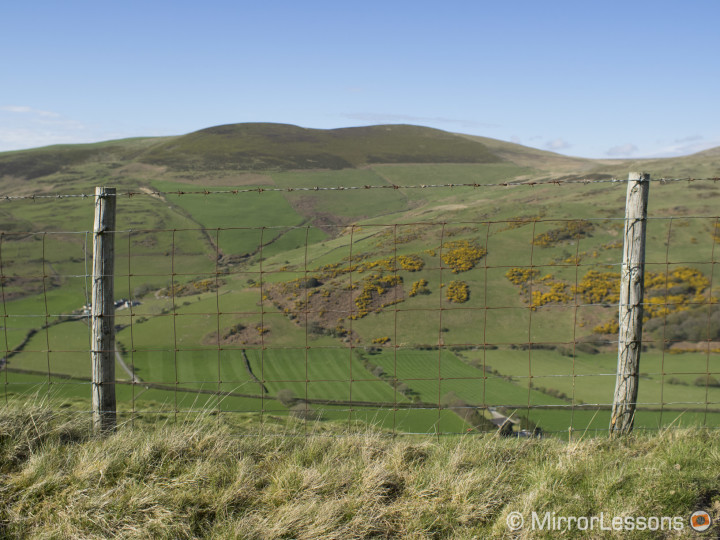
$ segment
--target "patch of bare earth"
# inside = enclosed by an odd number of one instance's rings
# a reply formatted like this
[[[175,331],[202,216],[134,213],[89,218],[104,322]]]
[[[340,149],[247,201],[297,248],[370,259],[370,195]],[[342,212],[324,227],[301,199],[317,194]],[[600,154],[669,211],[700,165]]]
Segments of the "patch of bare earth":
[[[36,183],[29,182],[20,176],[13,176],[8,175],[0,177],[0,192],[7,194],[12,193],[12,196],[17,197],[35,195],[52,192],[54,186],[48,185],[41,187]]]
[[[270,330],[268,326],[261,327],[258,325],[251,324],[247,326],[239,323],[229,328],[220,331],[220,338],[218,341],[218,332],[210,332],[203,340],[203,344],[208,345],[246,345],[259,346],[263,344]]]
[[[136,162],[134,162],[116,169],[112,171],[112,176],[130,176],[137,175],[145,177],[157,177],[162,175],[167,171],[167,167]]]
[[[370,298],[363,311],[359,308],[356,302],[362,293],[362,282],[358,282],[356,289],[350,290],[347,283],[332,283],[309,289],[300,289],[288,291],[285,284],[276,284],[266,289],[266,294],[275,306],[299,326],[311,325],[327,334],[336,336],[347,343],[358,340],[360,336],[350,329],[352,325],[352,315],[359,319],[364,310],[365,316],[371,316],[405,299],[404,287],[400,284],[388,288],[381,294],[374,290],[370,291]]]
[[[61,283],[60,278],[54,275],[47,277],[44,281],[35,277],[16,276],[2,276],[3,298],[6,302],[41,294],[45,291],[59,287]]]
[[[155,191],[147,187],[142,186],[138,188],[140,192],[147,194],[151,196],[160,200],[165,201],[165,198],[161,195]]]
[[[336,237],[344,227],[353,223],[359,218],[352,218],[339,216],[326,212],[321,212],[316,210],[317,204],[317,199],[309,196],[294,196],[287,199],[295,211],[313,225],[327,234],[331,237]]]

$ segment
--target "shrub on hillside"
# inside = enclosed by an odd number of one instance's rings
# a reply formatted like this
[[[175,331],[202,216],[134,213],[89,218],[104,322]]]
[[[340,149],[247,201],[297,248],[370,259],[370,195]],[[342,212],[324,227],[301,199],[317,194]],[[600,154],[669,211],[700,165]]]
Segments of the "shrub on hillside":
[[[318,287],[323,284],[314,276],[310,276],[300,279],[298,283],[298,287],[304,289],[309,289]]]
[[[422,270],[425,264],[422,258],[417,255],[411,254],[413,255],[402,255],[397,257],[397,261],[401,269],[413,272]]]
[[[694,384],[695,386],[704,387],[720,387],[720,381],[714,377],[710,375],[702,375],[695,379]]]
[[[658,341],[665,341],[665,345],[669,346],[674,342],[684,341],[697,342],[709,340],[713,341],[720,340],[720,306],[714,305],[710,306],[693,307],[689,309],[669,314],[665,317],[659,317],[648,320],[644,326],[644,331],[648,332]]]
[[[442,247],[442,261],[451,268],[453,273],[457,273],[469,270],[475,267],[478,261],[487,254],[487,250],[484,248],[471,243],[466,240],[462,240],[444,243]]]
[[[408,294],[408,296],[412,297],[422,293],[424,295],[432,293],[427,286],[428,285],[428,281],[424,279],[420,279],[420,280],[413,282],[412,287]]]
[[[586,220],[575,220],[567,222],[560,227],[538,235],[534,239],[534,245],[545,247],[550,247],[560,242],[569,240],[585,238],[590,235],[594,228],[593,224]]]
[[[295,417],[302,420],[319,420],[322,416],[321,412],[311,407],[307,402],[301,401],[290,407],[290,414]]]
[[[289,407],[296,403],[297,400],[294,393],[291,389],[283,388],[277,392],[277,398],[280,403],[287,407]]]
[[[451,410],[461,418],[468,424],[474,428],[484,431],[493,430],[494,426],[481,414],[476,407],[469,404],[468,402],[451,391],[441,397],[441,403],[442,406]]]
[[[446,295],[447,299],[451,302],[458,303],[463,303],[469,300],[469,288],[467,283],[463,281],[451,281],[446,291]]]
[[[532,268],[521,268],[515,267],[507,271],[506,274],[507,279],[512,283],[516,285],[523,285],[527,283],[530,279],[535,277],[539,275],[539,270]]]

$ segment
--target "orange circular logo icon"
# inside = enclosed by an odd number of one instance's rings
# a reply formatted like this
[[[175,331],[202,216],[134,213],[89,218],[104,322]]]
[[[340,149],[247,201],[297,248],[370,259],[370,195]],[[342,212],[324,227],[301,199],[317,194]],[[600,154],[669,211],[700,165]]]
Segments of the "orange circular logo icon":
[[[710,528],[712,524],[712,520],[708,512],[700,510],[693,513],[690,517],[690,525],[692,529],[699,532],[703,532]]]

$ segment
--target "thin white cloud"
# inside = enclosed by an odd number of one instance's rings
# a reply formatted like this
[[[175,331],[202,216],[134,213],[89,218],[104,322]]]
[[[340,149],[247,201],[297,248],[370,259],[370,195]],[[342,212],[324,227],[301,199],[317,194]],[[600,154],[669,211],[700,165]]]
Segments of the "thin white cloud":
[[[572,145],[567,142],[561,138],[557,138],[547,142],[545,146],[548,150],[556,151],[563,150],[571,147]]]
[[[638,151],[638,147],[631,143],[624,143],[626,144],[619,145],[612,147],[606,151],[606,155],[610,157],[629,157]]]
[[[47,131],[23,128],[9,129],[0,128],[0,151],[7,151],[24,149],[59,144],[68,144],[80,142],[76,136],[68,133],[64,134],[59,132]]]
[[[28,106],[10,105],[0,107],[0,151],[17,150],[47,145],[86,142],[90,140],[98,140],[88,127],[77,121],[53,112],[36,109]]]
[[[665,146],[654,152],[649,157],[655,157],[659,158],[683,156],[692,154],[720,146],[720,139],[713,139],[707,140],[703,137],[699,136],[694,136],[676,140],[673,144]]]
[[[26,114],[35,115],[41,117],[54,118],[58,118],[62,115],[54,112],[36,109],[26,106],[4,106],[0,107],[1,112],[2,111],[19,114]]]
[[[2,106],[4,107],[0,107],[0,110],[8,112],[19,113],[26,113],[31,112],[32,109],[30,107],[22,106]]]

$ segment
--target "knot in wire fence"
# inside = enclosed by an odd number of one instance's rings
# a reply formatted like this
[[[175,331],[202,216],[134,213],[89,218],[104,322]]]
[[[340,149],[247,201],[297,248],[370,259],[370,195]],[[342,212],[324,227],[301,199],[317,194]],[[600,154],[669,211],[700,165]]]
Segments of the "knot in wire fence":
[[[499,432],[509,436],[561,435],[696,425],[714,427],[720,424],[720,310],[717,305],[716,245],[720,240],[716,179],[650,179],[641,175],[628,180],[549,181],[406,186],[178,191],[148,190],[2,197],[3,211],[20,218],[0,233],[0,273],[3,400],[7,403],[37,395],[67,413],[94,414],[97,429],[111,429],[116,421],[176,418],[203,413],[283,419],[304,429],[324,423],[374,424],[395,434],[449,434]],[[630,183],[652,185],[638,216],[628,215]],[[92,208],[111,199],[115,221],[100,227]],[[402,197],[410,211],[393,212],[392,197]],[[623,280],[640,295],[623,292]]]

